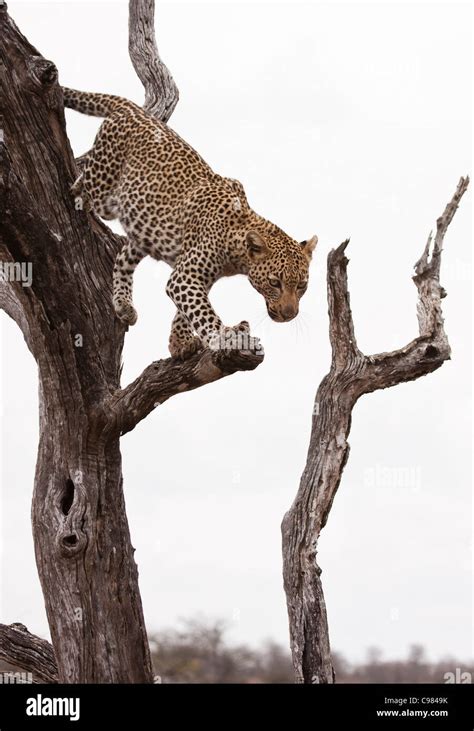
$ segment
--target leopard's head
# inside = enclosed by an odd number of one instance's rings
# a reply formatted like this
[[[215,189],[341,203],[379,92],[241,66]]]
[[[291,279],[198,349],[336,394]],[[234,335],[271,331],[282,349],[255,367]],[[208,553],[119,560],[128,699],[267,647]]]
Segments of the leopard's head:
[[[267,232],[248,231],[246,237],[246,244],[249,264],[248,275],[249,280],[253,287],[265,298],[268,314],[275,322],[286,322],[295,318],[299,310],[299,301],[307,289],[311,257],[318,240],[316,235],[308,240],[298,243],[279,230]]]

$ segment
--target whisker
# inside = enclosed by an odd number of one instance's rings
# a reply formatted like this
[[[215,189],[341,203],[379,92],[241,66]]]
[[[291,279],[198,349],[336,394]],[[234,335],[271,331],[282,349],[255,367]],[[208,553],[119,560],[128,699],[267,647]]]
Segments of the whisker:
[[[255,328],[259,327],[267,318],[270,319],[267,312],[264,312],[263,314],[258,321],[254,325]]]

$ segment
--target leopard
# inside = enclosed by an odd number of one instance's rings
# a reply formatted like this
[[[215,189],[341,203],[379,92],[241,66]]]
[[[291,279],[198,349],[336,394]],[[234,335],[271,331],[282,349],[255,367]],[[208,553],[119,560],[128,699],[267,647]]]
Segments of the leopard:
[[[316,235],[299,243],[276,225],[258,214],[250,207],[241,181],[217,174],[191,146],[166,124],[133,102],[116,95],[80,91],[62,87],[65,107],[87,115],[103,118],[92,148],[86,155],[79,175],[71,187],[75,199],[85,211],[91,211],[106,221],[118,219],[125,233],[124,244],[116,257],[113,273],[113,305],[116,315],[125,326],[133,326],[138,318],[133,302],[133,275],[138,264],[147,256],[166,263],[172,270],[165,291],[176,307],[168,346],[171,357],[183,360],[206,347],[218,347],[224,334],[250,334],[249,322],[245,320],[232,327],[225,326],[210,304],[209,293],[215,282],[224,277],[243,275],[264,299],[269,317],[278,323],[289,322],[298,315],[300,300],[308,286],[310,262],[318,240]]]

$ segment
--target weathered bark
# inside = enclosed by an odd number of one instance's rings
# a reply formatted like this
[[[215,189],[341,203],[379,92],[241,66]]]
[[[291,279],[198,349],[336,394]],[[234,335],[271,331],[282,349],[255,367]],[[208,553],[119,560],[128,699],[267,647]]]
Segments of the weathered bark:
[[[441,301],[445,293],[439,282],[441,255],[444,237],[462,196],[467,188],[469,179],[461,178],[454,196],[437,222],[437,232],[433,243],[430,235],[422,256],[416,265],[414,280],[418,290],[418,308],[419,336],[400,350],[368,356],[359,351],[355,338],[347,282],[346,241],[329,254],[327,278],[332,361],[330,370],[321,383],[315,399],[311,436],[306,465],[295,500],[282,522],[284,582],[289,616],[291,647],[296,683],[333,683],[335,679],[331,658],[326,609],[320,576],[321,572],[316,560],[319,535],[327,520],[349,453],[348,436],[350,431],[352,410],[359,397],[372,391],[416,379],[437,369],[450,357],[450,349],[443,325]]]
[[[133,0],[129,5],[129,53],[135,70],[145,89],[145,99],[144,108],[152,115],[165,122],[169,120],[179,99],[179,93],[175,82],[166,66],[160,58],[156,43],[154,27],[154,0]]]
[[[60,682],[152,682],[152,670],[139,590],[138,580],[124,504],[119,436],[132,428],[158,404],[176,393],[195,388],[237,371],[255,368],[264,357],[258,352],[201,352],[183,364],[170,359],[153,364],[129,387],[120,390],[121,355],[125,329],[114,315],[111,292],[113,263],[122,241],[94,216],[76,209],[69,189],[78,173],[66,134],[62,96],[54,64],[44,59],[24,38],[8,15],[6,5],[0,5],[1,92],[4,141],[1,147],[0,210],[0,261],[32,263],[32,284],[29,288],[16,281],[0,282],[0,306],[17,322],[38,365],[40,404],[40,435],[32,510],[32,519],[36,558]],[[148,65],[154,72],[146,79],[147,97],[163,95],[162,118],[170,115],[177,98],[169,73],[161,69],[165,87],[160,87],[160,64],[152,31],[153,2],[132,2],[130,44],[136,64]],[[142,28],[146,41],[134,55],[134,37],[140,37]],[[3,643],[3,657],[13,663],[18,659],[13,653],[10,659]]]
[[[24,625],[18,623],[9,626],[0,624],[0,659],[12,665],[20,667],[27,672],[31,672],[35,683],[56,683],[58,679],[56,662],[51,644],[45,640],[31,634]]]

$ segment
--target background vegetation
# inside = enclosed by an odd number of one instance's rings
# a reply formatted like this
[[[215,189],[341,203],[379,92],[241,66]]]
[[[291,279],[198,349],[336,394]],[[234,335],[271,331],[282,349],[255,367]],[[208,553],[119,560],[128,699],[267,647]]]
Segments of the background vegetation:
[[[293,683],[293,674],[289,650],[270,640],[258,649],[243,645],[234,646],[228,643],[226,636],[226,624],[220,621],[186,620],[182,622],[182,629],[165,631],[153,637],[151,643],[155,671],[164,683]],[[474,678],[474,663],[463,661],[450,657],[434,662],[429,662],[421,645],[412,645],[405,658],[397,660],[384,659],[380,650],[373,648],[368,649],[366,659],[360,663],[351,663],[341,653],[333,652],[337,682],[344,683],[444,683],[446,672],[470,672]]]

